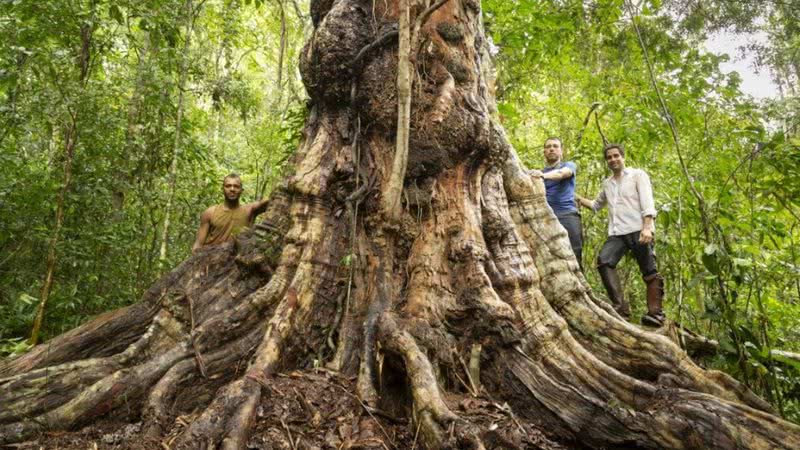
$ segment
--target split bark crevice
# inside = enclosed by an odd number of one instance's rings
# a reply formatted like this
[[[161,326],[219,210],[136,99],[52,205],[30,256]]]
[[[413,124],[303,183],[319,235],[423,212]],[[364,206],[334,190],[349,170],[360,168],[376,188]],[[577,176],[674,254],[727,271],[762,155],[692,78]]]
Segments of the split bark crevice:
[[[536,448],[527,431],[538,426],[558,441],[596,448],[800,448],[800,428],[769,414],[769,405],[727,375],[701,369],[668,337],[632,326],[594,298],[571,252],[566,234],[546,204],[542,182],[529,178],[495,118],[488,57],[477,0],[413,3],[410,21],[419,24],[419,52],[414,61],[408,156],[397,220],[387,221],[382,207],[387,184],[395,172],[393,130],[397,122],[396,53],[391,36],[397,20],[398,2],[312,1],[315,30],[301,57],[301,72],[313,102],[302,141],[293,159],[293,173],[272,195],[263,221],[228,245],[202,250],[160,280],[135,305],[100,317],[0,366],[0,408],[0,443],[18,442],[49,430],[74,429],[108,413],[143,421],[143,435],[156,441],[173,428],[177,415],[197,410],[172,447],[245,449],[260,406],[270,394],[277,373],[325,365],[357,380],[354,393],[364,411],[360,443],[366,446],[392,445],[376,417],[407,418],[425,448],[484,448],[501,441],[504,448]],[[502,433],[462,407],[466,398],[485,403],[511,417],[517,427]],[[188,397],[177,407],[175,399],[190,388],[216,392],[210,399]]]

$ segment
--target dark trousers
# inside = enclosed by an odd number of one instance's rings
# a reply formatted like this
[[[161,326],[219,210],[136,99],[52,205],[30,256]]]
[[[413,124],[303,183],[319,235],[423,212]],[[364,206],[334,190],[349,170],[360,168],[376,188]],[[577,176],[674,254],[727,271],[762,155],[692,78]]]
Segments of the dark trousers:
[[[601,250],[597,258],[597,263],[598,267],[605,266],[615,268],[618,263],[627,252],[630,251],[638,263],[640,271],[643,277],[647,277],[657,273],[656,258],[653,243],[645,244],[639,243],[639,238],[640,232],[636,231],[625,235],[617,236],[609,236]]]
[[[555,214],[561,224],[567,231],[572,249],[582,271],[582,243],[583,239],[581,217],[578,212],[571,211],[573,212],[560,212]]]

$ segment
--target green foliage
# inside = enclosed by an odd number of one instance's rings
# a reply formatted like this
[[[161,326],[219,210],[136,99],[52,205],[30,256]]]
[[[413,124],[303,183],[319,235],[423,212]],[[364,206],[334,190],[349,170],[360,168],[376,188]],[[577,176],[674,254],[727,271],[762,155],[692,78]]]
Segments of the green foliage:
[[[26,339],[22,338],[12,338],[10,339],[4,339],[0,340],[0,358],[11,358],[23,354],[31,348]]]
[[[94,315],[136,301],[165,268],[174,266],[187,256],[197,228],[197,216],[206,206],[220,202],[221,177],[233,170],[243,175],[246,202],[267,194],[282,174],[290,152],[295,149],[306,108],[294,66],[308,23],[289,13],[281,87],[276,84],[281,22],[277,5],[258,1],[226,0],[190,1],[197,17],[188,53],[183,54],[187,19],[186,0],[102,1],[55,0],[44,2],[0,2],[0,29],[5,37],[0,46],[0,205],[0,327],[1,351],[8,354],[29,331],[44,276],[48,246],[54,231],[56,199],[64,184],[65,130],[75,117],[78,138],[72,166],[72,179],[66,191],[64,225],[57,243],[55,280],[45,323],[47,337],[70,329]],[[168,240],[168,261],[160,266],[158,257],[176,129],[178,85],[184,59],[187,74],[175,197]],[[82,70],[87,70],[86,83],[80,82]],[[90,58],[82,65],[82,50]]]

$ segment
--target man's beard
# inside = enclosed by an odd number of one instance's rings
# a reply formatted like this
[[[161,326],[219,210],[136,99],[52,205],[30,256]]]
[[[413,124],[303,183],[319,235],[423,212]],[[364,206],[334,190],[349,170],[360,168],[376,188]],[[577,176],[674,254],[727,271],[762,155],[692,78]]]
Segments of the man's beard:
[[[561,158],[558,158],[553,161],[546,160],[546,166],[549,167],[555,166],[555,165],[559,163],[560,159]]]

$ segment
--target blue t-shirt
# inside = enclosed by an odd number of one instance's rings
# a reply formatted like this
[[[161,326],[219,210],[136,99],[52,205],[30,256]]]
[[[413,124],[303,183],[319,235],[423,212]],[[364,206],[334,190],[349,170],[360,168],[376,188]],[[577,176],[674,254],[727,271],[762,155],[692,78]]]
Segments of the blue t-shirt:
[[[575,180],[577,172],[576,165],[572,162],[568,161],[559,163],[555,166],[542,169],[542,172],[545,173],[565,167],[569,168],[572,172],[572,176],[568,178],[560,180],[544,180],[546,191],[547,202],[555,213],[573,212],[577,212],[577,207],[574,196],[575,188]]]

